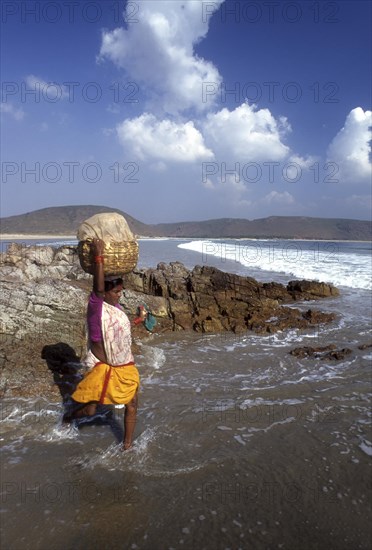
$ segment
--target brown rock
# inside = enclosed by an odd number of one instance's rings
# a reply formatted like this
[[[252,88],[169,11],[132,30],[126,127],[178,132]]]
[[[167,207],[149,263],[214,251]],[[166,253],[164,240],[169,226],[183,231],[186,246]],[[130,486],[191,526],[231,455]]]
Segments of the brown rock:
[[[336,349],[336,345],[332,344],[326,346],[320,347],[310,347],[306,346],[295,348],[289,352],[290,354],[300,358],[308,357],[319,358],[323,360],[342,360],[348,355],[352,353],[352,350],[349,348]]]
[[[319,347],[304,346],[292,349],[289,353],[294,356],[302,358],[304,357],[313,356],[317,354],[321,354],[328,351],[337,349],[336,348],[335,344],[330,344],[330,345]]]
[[[370,344],[363,344],[358,346],[358,349],[363,350],[368,349],[372,347],[372,343],[368,343]]]
[[[331,284],[322,283],[322,282],[302,280],[290,281],[287,286],[288,293],[292,295],[295,300],[311,300],[315,298],[325,298],[339,295],[338,289]]]
[[[316,282],[306,286],[306,281],[300,281],[300,287],[290,286],[290,291],[285,286],[278,283],[260,283],[251,278],[224,272],[209,266],[197,266],[189,272],[180,262],[168,264],[160,263],[156,269],[137,270],[125,277],[125,287],[137,291],[143,288],[143,292],[163,298],[167,304],[167,310],[173,324],[173,330],[193,330],[203,332],[212,332],[228,330],[235,332],[250,330],[261,332],[272,332],[289,328],[305,328],[310,325],[326,323],[334,319],[336,315],[310,310],[304,313],[292,308],[286,308],[280,304],[299,301],[303,287],[303,296],[305,300],[320,298],[333,295],[332,285],[324,285]]]

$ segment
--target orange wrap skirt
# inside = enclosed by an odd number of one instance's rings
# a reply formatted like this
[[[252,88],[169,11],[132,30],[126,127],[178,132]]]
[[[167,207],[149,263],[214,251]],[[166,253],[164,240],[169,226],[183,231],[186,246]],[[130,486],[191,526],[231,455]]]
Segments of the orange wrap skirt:
[[[125,365],[115,366],[110,366],[104,363],[97,363],[85,376],[78,385],[71,397],[76,401],[82,403],[87,403],[92,401],[107,405],[110,404],[128,404],[133,398],[138,390],[140,382],[139,373],[134,363]]]

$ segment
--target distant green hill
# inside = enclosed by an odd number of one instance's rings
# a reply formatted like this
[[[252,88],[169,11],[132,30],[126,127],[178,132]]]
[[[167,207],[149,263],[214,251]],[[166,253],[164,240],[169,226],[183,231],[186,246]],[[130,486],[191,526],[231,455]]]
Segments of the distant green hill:
[[[359,220],[303,217],[294,217],[275,216],[254,220],[229,218],[192,222],[167,223],[151,225],[143,223],[118,209],[102,206],[80,205],[74,206],[50,207],[15,216],[0,218],[0,231],[3,236],[10,234],[19,234],[75,235],[80,224],[86,219],[97,213],[108,212],[118,212],[124,216],[134,234],[144,236],[155,236],[202,238],[287,238],[331,240],[372,240],[371,222]]]
[[[167,236],[207,237],[212,238],[224,237],[241,238],[286,238],[332,240],[371,240],[372,234],[371,222],[366,221],[342,219],[337,219],[302,217],[284,217],[275,216],[266,218],[252,220],[230,218],[211,220],[200,222],[187,222],[176,224],[157,224],[157,229]]]
[[[147,234],[149,225],[144,224],[118,209],[103,206],[85,205],[73,206],[49,207],[23,214],[4,218],[0,218],[0,228],[1,234],[26,234],[71,235],[76,235],[79,225],[88,218],[96,214],[106,212],[117,212],[125,217],[133,233],[138,234]]]

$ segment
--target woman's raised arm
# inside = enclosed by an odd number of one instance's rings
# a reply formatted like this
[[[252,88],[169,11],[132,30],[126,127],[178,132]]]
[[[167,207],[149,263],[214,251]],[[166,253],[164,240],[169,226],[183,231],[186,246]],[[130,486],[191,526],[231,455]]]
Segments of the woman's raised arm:
[[[94,237],[91,247],[94,265],[93,274],[93,292],[99,296],[103,296],[105,291],[104,284],[104,260],[103,256],[104,246],[104,242],[100,239]]]

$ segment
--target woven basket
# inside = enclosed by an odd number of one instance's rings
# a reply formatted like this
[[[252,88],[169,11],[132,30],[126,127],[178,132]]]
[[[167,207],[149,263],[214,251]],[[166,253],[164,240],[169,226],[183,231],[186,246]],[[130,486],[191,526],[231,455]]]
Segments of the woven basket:
[[[135,241],[123,241],[121,242],[113,242],[105,243],[103,255],[104,257],[104,271],[105,275],[120,275],[131,272],[136,266],[138,259],[138,243]],[[78,242],[78,254],[81,267],[87,273],[93,274],[94,270],[94,264],[91,249],[91,240],[88,240]]]

